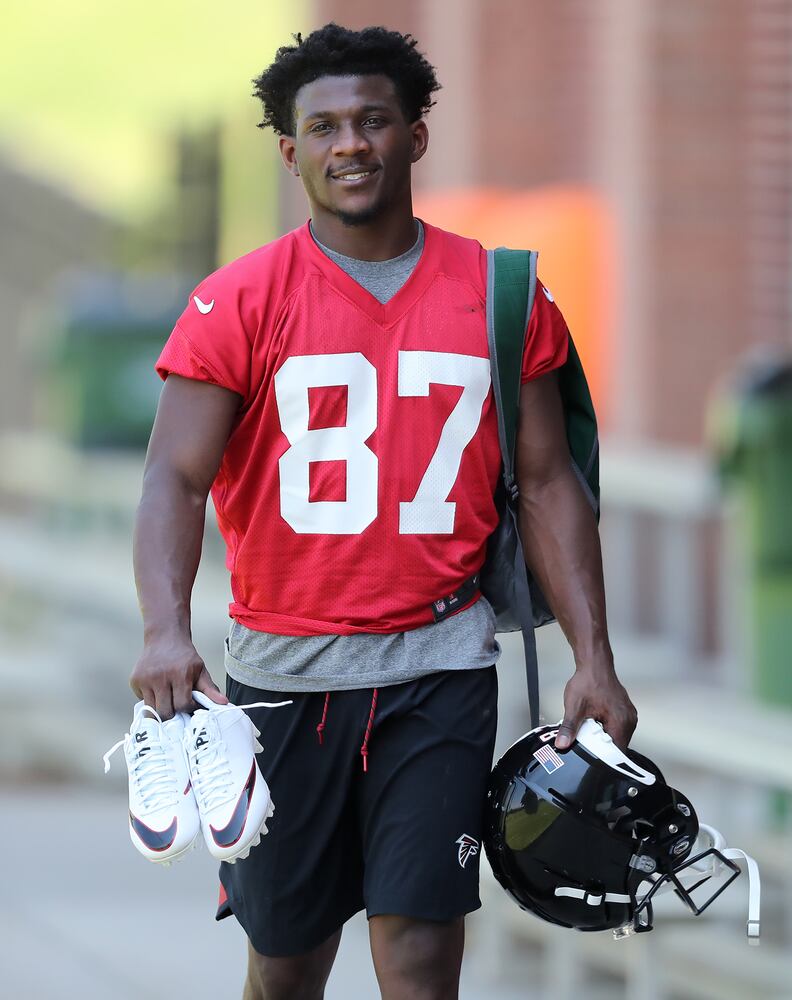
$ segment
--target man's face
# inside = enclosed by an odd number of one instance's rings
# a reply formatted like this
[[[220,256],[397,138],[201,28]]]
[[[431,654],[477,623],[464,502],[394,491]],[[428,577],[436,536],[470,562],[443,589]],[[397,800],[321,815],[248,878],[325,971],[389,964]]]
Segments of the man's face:
[[[410,123],[406,121],[392,81],[384,75],[326,76],[303,86],[297,93],[295,103],[295,136],[280,138],[281,154],[289,170],[300,175],[314,213],[334,214],[344,225],[353,226],[369,223],[400,202],[410,206],[411,165],[424,154],[427,143],[427,130],[424,121]]]

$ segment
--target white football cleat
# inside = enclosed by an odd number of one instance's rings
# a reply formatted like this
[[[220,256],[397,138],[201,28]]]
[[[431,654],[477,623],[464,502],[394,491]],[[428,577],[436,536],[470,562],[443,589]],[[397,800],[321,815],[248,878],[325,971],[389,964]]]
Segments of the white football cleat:
[[[105,774],[110,769],[110,756],[123,745],[129,779],[129,834],[133,844],[142,855],[152,862],[168,864],[184,855],[194,844],[200,829],[200,816],[192,790],[187,757],[183,743],[185,725],[191,717],[180,713],[163,723],[157,712],[140,701],[135,706],[130,731],[104,755]]]
[[[262,749],[257,737],[261,734],[242,709],[256,707],[278,707],[292,702],[265,703],[243,706],[215,703],[201,692],[193,691],[193,699],[203,707],[194,712],[185,731],[184,738],[193,789],[200,814],[201,826],[208,850],[218,860],[232,862],[245,857],[267,831],[267,821],[275,812],[267,785],[256,763],[255,754]]]

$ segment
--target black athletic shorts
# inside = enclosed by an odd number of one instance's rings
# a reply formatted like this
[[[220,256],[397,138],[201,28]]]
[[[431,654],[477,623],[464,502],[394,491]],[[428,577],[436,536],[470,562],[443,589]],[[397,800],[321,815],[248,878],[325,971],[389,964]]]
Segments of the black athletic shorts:
[[[245,860],[220,866],[221,889],[217,920],[234,913],[257,952],[271,957],[301,954],[317,947],[364,906],[368,915],[391,914],[445,922],[480,907],[478,884],[484,802],[492,762],[497,720],[497,676],[494,668],[448,671],[380,689],[288,694],[250,687],[227,678],[227,695],[234,704],[294,699],[290,707],[250,709],[264,748],[257,760],[276,804],[268,832]]]

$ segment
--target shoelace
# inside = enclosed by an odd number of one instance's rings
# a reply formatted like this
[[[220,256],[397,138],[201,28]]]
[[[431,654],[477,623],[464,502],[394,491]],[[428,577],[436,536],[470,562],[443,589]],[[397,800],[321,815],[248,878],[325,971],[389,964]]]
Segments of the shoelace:
[[[229,763],[225,743],[220,734],[216,719],[217,715],[230,710],[263,707],[279,707],[291,704],[291,700],[275,703],[260,702],[237,706],[230,704],[213,704],[211,708],[197,709],[192,716],[192,721],[185,733],[185,743],[188,756],[192,785],[197,799],[204,810],[208,811],[232,799],[235,789],[232,770]],[[202,698],[199,703],[205,704],[209,699]]]
[[[205,810],[209,810],[231,798],[233,793],[233,775],[227,757],[225,743],[220,737],[216,721],[207,710],[197,710],[193,716],[193,720],[202,715],[185,733],[185,742],[188,758],[192,785],[196,798]]]
[[[159,731],[159,741],[155,738],[140,744],[135,755],[129,762],[129,780],[135,787],[141,801],[143,811],[148,812],[169,805],[178,794],[176,775],[166,743],[166,738],[162,732],[163,721],[155,710],[146,705],[135,712],[130,730],[124,737],[113,745],[103,756],[105,774],[110,770],[110,758],[122,745],[126,751],[132,739],[132,733],[139,731],[146,712],[150,713],[150,722],[155,722]]]

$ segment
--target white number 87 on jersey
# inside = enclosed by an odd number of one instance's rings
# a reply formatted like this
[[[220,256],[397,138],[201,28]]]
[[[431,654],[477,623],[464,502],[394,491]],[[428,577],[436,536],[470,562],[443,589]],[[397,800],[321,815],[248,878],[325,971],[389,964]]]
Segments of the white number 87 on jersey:
[[[282,431],[291,445],[279,460],[281,515],[296,533],[359,534],[377,517],[378,457],[365,442],[377,427],[377,371],[361,352],[349,353],[294,356],[287,359],[273,378]],[[479,427],[482,408],[490,387],[490,366],[488,358],[430,351],[398,351],[398,396],[428,396],[431,383],[462,386],[462,393],[446,421],[414,498],[399,503],[399,530],[401,534],[452,534],[457,504],[446,500],[458,476],[462,454]],[[309,429],[309,387],[347,386],[347,421],[344,426]],[[309,501],[309,462],[345,460],[347,473],[347,500]]]

